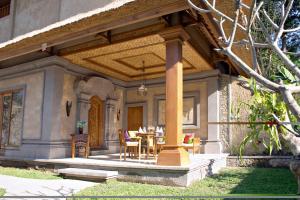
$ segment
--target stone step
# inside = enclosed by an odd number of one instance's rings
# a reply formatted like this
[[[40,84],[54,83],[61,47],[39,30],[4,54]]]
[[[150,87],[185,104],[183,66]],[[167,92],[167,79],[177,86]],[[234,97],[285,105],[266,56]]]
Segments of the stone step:
[[[74,178],[84,180],[85,180],[104,181],[110,179],[116,178],[118,175],[118,171],[97,170],[90,169],[76,168],[63,168],[57,170],[57,173],[66,177]]]

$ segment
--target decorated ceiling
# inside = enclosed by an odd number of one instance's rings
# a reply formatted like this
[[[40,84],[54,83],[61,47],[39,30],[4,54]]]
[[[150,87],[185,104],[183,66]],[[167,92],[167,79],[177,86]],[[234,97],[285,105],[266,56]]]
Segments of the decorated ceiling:
[[[158,35],[153,35],[104,46],[71,53],[70,54],[62,56],[73,63],[111,77],[126,81],[140,80],[144,78],[149,79],[161,77],[165,76],[166,53],[166,49],[164,39]],[[188,42],[185,42],[183,46],[183,61],[184,74],[194,73],[213,69],[210,65],[204,60]]]

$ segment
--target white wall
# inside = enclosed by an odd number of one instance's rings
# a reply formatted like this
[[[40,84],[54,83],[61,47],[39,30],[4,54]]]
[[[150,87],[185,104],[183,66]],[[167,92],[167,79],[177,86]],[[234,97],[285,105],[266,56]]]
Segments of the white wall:
[[[34,30],[42,28],[59,20],[59,16],[60,0],[16,0],[15,11],[15,17],[14,22],[13,35],[14,37],[20,35],[27,33]]]
[[[76,78],[75,76],[68,74],[64,74],[64,78],[63,95],[61,103],[61,122],[62,122],[60,134],[61,134],[60,139],[66,140],[70,138],[70,134],[72,134],[76,133],[76,122],[77,98],[76,94],[74,90],[74,82]],[[72,102],[71,113],[70,111],[70,116],[67,116],[66,111],[66,103],[67,101]]]
[[[70,17],[80,13],[85,12],[96,9],[97,8],[102,7],[114,1],[115,0],[61,0],[60,16],[60,20],[62,20]]]
[[[5,16],[7,17],[0,18],[0,43],[6,41],[10,39],[11,31],[11,26],[10,24],[11,20],[10,16]]]
[[[183,126],[184,132],[192,132],[202,139],[207,139],[207,85],[206,81],[196,81],[194,82],[184,82],[183,89],[184,93],[194,92],[199,95],[199,102],[196,102],[197,121],[196,126]],[[157,85],[149,86],[148,84],[148,91],[147,96],[140,96],[136,93],[137,88],[131,88],[127,90],[126,95],[126,101],[127,105],[133,103],[140,103],[147,102],[147,114],[146,116],[147,120],[146,125],[150,127],[156,127],[155,118],[158,117],[154,107],[155,101],[155,97],[161,95],[165,95],[165,89],[164,85]],[[123,124],[123,128],[127,128],[126,119]],[[128,116],[124,116],[125,118]]]
[[[68,18],[81,13],[96,9],[96,8],[103,7],[116,0],[11,0],[10,15],[2,18],[0,18],[0,43],[4,42],[18,36],[35,30],[40,29],[54,23]]]

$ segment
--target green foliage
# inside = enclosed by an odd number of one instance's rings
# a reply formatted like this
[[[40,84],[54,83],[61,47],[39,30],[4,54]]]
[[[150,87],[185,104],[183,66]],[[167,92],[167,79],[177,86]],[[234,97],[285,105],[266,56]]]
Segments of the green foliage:
[[[0,197],[4,195],[5,194],[5,190],[1,188],[0,189]]]
[[[196,182],[190,186],[186,188],[175,187],[155,185],[134,183],[122,182],[113,180],[106,183],[102,183],[92,187],[83,190],[76,194],[76,196],[99,196],[126,196],[130,195],[137,196],[149,196],[153,195],[157,196],[166,195],[190,196],[223,195],[235,195],[242,194],[246,195],[269,194],[275,195],[282,194],[296,194],[297,190],[297,183],[291,172],[287,169],[259,168],[228,168],[222,170],[220,173]]]
[[[275,74],[271,76],[271,80],[277,81],[275,80],[282,80],[284,84],[295,84],[297,81],[295,76],[288,70],[285,67],[281,66],[279,67],[278,68],[277,74],[276,72]]]
[[[281,144],[279,135],[284,134],[284,130],[276,125],[273,115],[274,113],[280,120],[284,121],[286,115],[288,111],[286,107],[279,94],[271,92],[258,89],[255,81],[251,78],[250,84],[253,91],[253,95],[250,103],[244,103],[250,111],[248,118],[250,131],[243,140],[240,145],[240,156],[244,153],[246,145],[250,142],[256,149],[258,144],[262,143],[267,150],[271,154],[274,149],[281,150]],[[267,122],[265,123],[256,123],[258,122]]]
[[[47,171],[38,170],[32,169],[24,169],[9,167],[0,167],[0,174],[24,178],[39,179],[62,179],[57,174]]]
[[[84,128],[87,124],[87,122],[85,121],[78,121],[77,124],[77,128]]]
[[[274,53],[271,49],[259,48],[257,51],[257,56],[260,67],[262,73],[265,77],[274,81],[278,81],[281,77],[282,73],[287,74],[284,67],[285,65],[278,55]],[[300,30],[293,32],[283,33],[281,37],[278,44],[281,49],[285,52],[296,53],[300,51]],[[278,0],[265,0],[262,7],[268,14],[274,23],[280,24],[280,20],[283,13],[281,7],[283,4],[287,7],[288,1]],[[253,30],[251,30],[252,36],[256,42],[265,43],[267,35],[274,35],[277,31],[271,23],[264,17],[260,17],[263,23],[267,30],[266,34],[258,22],[255,22],[255,26],[252,26]],[[300,26],[300,1],[294,1],[294,2],[285,23],[284,28],[287,29],[291,29]],[[287,54],[290,60],[300,67],[299,55],[298,57],[291,54]],[[284,80],[293,79],[292,77],[285,77]],[[260,0],[256,3],[259,4]]]

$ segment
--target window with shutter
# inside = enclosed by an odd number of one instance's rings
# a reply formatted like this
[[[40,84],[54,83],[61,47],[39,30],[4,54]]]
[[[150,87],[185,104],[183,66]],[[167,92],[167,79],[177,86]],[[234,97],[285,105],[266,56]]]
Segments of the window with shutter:
[[[0,147],[3,148],[7,146],[17,147],[20,145],[21,139],[22,128],[23,120],[23,99],[24,93],[22,89],[18,90],[16,90],[8,91],[0,93],[0,141],[1,146]]]
[[[0,0],[0,18],[7,16],[10,14],[10,8],[11,0]]]

